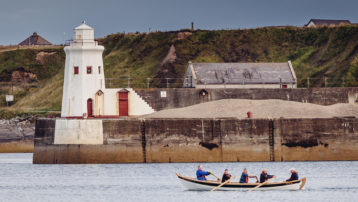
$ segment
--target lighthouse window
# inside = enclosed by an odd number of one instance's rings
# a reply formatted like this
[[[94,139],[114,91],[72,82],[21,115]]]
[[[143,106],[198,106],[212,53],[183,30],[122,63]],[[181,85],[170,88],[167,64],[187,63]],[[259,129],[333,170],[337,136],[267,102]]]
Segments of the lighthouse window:
[[[78,74],[79,70],[79,67],[78,66],[74,66],[74,74]]]
[[[98,66],[98,73],[101,74],[101,66]]]
[[[87,74],[91,74],[92,72],[92,67],[91,66],[87,66]]]

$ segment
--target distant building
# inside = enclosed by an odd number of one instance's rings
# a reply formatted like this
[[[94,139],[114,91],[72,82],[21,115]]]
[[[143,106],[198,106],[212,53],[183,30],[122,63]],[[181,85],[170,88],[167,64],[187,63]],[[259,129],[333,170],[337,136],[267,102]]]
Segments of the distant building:
[[[329,27],[340,26],[349,25],[352,23],[348,20],[338,20],[320,19],[312,19],[304,26],[307,27],[324,27],[324,26]]]
[[[189,62],[185,76],[183,87],[188,88],[296,88],[297,82],[294,70],[290,61],[283,63],[193,63]]]
[[[39,35],[38,36],[37,32],[34,32],[33,34],[26,39],[20,43],[18,44],[21,46],[45,46],[52,45],[52,43],[51,43]]]

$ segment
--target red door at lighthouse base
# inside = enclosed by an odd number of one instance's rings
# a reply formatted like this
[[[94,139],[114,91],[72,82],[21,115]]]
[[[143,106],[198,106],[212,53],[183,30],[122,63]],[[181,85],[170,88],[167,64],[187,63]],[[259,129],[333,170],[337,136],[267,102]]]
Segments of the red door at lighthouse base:
[[[119,96],[118,94],[119,102],[119,116],[128,116],[128,91],[126,90],[122,90],[118,92]]]
[[[88,99],[87,102],[87,115],[88,117],[92,117],[93,115],[93,109],[92,111],[93,107],[93,104],[92,99]]]

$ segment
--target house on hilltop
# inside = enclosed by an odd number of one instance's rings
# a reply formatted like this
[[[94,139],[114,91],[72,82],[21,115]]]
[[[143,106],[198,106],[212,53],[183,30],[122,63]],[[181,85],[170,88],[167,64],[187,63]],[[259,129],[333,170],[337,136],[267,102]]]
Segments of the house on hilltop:
[[[48,46],[53,44],[51,43],[39,35],[38,36],[37,32],[34,32],[33,34],[26,39],[17,45],[24,46]]]
[[[320,19],[312,19],[304,26],[307,27],[313,28],[318,27],[331,27],[340,26],[349,25],[352,23],[348,20],[338,20]]]
[[[297,88],[297,79],[294,70],[290,61],[284,63],[193,63],[189,62],[188,65],[184,80],[183,87],[188,88],[261,88]]]

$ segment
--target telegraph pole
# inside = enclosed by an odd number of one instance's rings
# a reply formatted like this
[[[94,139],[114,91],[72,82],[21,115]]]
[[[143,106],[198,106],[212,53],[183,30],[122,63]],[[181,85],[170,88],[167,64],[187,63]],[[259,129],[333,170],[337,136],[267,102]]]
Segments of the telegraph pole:
[[[149,88],[149,84],[150,78],[147,78],[147,88]]]
[[[169,79],[170,78],[166,78],[166,84],[168,89],[169,87],[169,81],[168,83]]]

